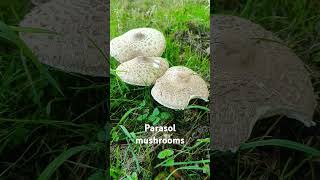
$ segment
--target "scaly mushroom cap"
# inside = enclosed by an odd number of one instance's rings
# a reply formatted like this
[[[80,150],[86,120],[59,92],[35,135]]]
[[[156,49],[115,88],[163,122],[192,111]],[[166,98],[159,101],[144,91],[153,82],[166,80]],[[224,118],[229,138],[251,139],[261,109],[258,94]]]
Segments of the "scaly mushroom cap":
[[[40,33],[21,33],[21,37],[38,58],[40,62],[65,71],[79,73],[87,75],[107,77],[109,68],[104,55],[109,45],[107,37],[106,39],[107,25],[105,19],[107,8],[106,4],[101,0],[54,0],[37,6],[28,14],[25,17],[20,24],[19,26],[46,29],[58,33],[59,35]]]
[[[115,38],[111,40],[110,45],[110,55],[114,58],[121,63],[125,62],[139,56],[152,57],[160,57],[165,49],[165,38],[161,32],[155,29],[149,28],[136,28],[138,29],[133,29],[120,36]]]
[[[262,27],[247,20],[231,16],[216,15],[211,17],[213,30],[211,36],[212,40],[211,49],[211,53],[213,56],[213,64],[211,68],[212,79],[211,84],[212,90],[210,120],[211,118],[211,148],[223,150],[235,150],[248,139],[256,122],[261,119],[277,115],[283,115],[300,121],[307,126],[316,124],[312,121],[314,109],[316,104],[312,85],[303,63],[294,52],[284,45],[279,38],[275,37],[271,32],[267,31]]]
[[[154,87],[152,88],[151,93],[154,99],[159,103],[166,107],[173,109],[177,109],[181,110],[185,109],[188,105],[190,100],[196,98],[200,98],[206,100],[208,99],[209,93],[206,83],[199,75],[190,69],[186,67],[180,66],[175,66],[168,69],[163,76],[159,78],[156,82]]]
[[[140,56],[133,59],[120,64],[116,70],[117,71],[117,75],[125,82],[132,85],[144,86],[148,86],[153,85],[158,78],[162,76],[169,67],[169,65],[166,59],[159,57],[146,57]]]
[[[31,0],[31,2],[33,5],[37,5],[37,6],[48,2],[51,0]]]

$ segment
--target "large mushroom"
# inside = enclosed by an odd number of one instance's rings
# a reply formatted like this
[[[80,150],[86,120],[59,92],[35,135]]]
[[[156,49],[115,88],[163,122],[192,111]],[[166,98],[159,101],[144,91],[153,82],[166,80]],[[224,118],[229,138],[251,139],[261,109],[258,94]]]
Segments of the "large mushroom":
[[[312,85],[309,78],[309,74],[305,68],[303,63],[294,52],[284,45],[282,41],[271,33],[260,26],[242,18],[231,16],[215,15],[211,17],[212,24],[211,45],[211,53],[213,56],[213,63],[211,67],[212,82],[212,96],[210,117],[211,121],[211,148],[222,150],[236,150],[240,144],[244,142],[248,139],[255,124],[258,120],[277,115],[284,115],[290,118],[298,120],[307,126],[311,126],[315,124],[312,120],[314,111],[316,104]]]
[[[72,72],[95,76],[107,77],[109,69],[106,57],[106,50],[108,49],[108,45],[106,35],[107,30],[106,15],[108,6],[101,0],[53,0],[48,2],[45,0],[43,4],[42,1],[37,0],[34,2],[39,3],[29,14],[27,14],[20,24],[19,26],[46,29],[58,33],[58,35],[54,34],[36,33],[21,33],[21,37],[35,54],[38,58],[40,62],[68,72]]]
[[[110,45],[110,55],[114,58],[121,63],[128,61],[139,56],[154,57],[160,57],[165,49],[165,38],[163,34],[159,31],[155,29],[151,28],[136,28],[138,29],[133,29],[127,32],[122,35],[111,40]]]
[[[175,66],[168,69],[163,76],[158,79],[155,84],[151,91],[152,96],[157,102],[166,107],[173,109],[181,110],[185,109],[188,105],[191,99],[200,98],[206,100],[208,100],[209,93],[206,82],[196,73],[192,70],[186,67],[182,66]]]
[[[156,80],[164,74],[169,67],[169,65],[166,59],[159,57],[146,57],[140,56],[128,61],[127,61],[119,65],[116,71],[119,77],[125,82],[132,85],[145,86],[149,86],[154,84]]]

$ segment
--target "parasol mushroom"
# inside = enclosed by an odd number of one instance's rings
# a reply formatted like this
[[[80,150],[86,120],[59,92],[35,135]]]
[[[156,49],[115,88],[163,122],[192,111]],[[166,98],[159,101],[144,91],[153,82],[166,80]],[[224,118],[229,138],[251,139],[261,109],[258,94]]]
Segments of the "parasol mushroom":
[[[165,38],[163,34],[159,31],[155,29],[149,28],[136,28],[138,29],[133,29],[127,32],[122,35],[111,40],[110,45],[110,55],[114,58],[121,63],[125,62],[139,56],[154,57],[160,57],[165,49]]]
[[[211,148],[222,150],[236,150],[240,144],[247,140],[256,122],[261,119],[277,115],[284,115],[290,118],[301,121],[304,125],[309,126],[316,125],[312,120],[314,111],[316,104],[312,85],[309,78],[309,74],[305,68],[303,63],[293,51],[284,45],[282,41],[271,33],[260,26],[242,18],[231,16],[215,15],[211,17],[212,24],[211,45],[211,52],[213,56],[213,63],[211,67],[212,83],[211,111],[210,115],[211,123]]]
[[[116,71],[119,77],[125,82],[132,85],[144,86],[148,86],[153,85],[158,78],[162,76],[169,67],[169,65],[166,59],[159,57],[146,57],[140,56],[128,61],[127,61],[119,65]]]
[[[40,3],[30,13],[26,15],[19,26],[46,29],[58,33],[58,35],[41,33],[21,33],[21,37],[34,53],[38,57],[39,61],[50,66],[69,72],[81,73],[86,75],[106,77],[109,75],[109,70],[106,57],[106,50],[108,49],[108,45],[106,36],[107,28],[106,18],[107,6],[102,0],[67,0],[53,0],[42,4],[41,1],[35,1]]]
[[[185,109],[188,105],[191,99],[200,98],[206,100],[208,100],[209,93],[206,82],[196,73],[192,70],[186,67],[182,66],[175,66],[168,69],[163,76],[158,79],[155,84],[151,91],[151,94],[156,101],[162,105],[169,108],[181,110]]]

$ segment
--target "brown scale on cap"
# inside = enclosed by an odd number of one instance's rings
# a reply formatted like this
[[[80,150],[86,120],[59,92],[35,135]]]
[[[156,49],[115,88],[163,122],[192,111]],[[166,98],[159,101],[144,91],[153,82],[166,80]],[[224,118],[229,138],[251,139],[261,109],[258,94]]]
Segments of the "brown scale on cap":
[[[134,38],[137,40],[141,40],[145,38],[145,35],[143,33],[139,32],[135,34],[134,33]]]
[[[309,75],[302,62],[294,52],[284,45],[282,41],[271,33],[260,26],[247,20],[232,16],[215,15],[211,17],[213,29],[211,36],[211,53],[213,57],[213,62],[211,66],[211,73],[212,77],[211,84],[212,90],[210,118],[211,145],[211,149],[229,150],[227,149],[236,150],[240,144],[245,142],[249,137],[253,127],[258,120],[276,115],[286,115],[287,117],[301,121],[305,126],[311,126],[315,124],[312,120],[315,106],[316,106],[315,97]]]

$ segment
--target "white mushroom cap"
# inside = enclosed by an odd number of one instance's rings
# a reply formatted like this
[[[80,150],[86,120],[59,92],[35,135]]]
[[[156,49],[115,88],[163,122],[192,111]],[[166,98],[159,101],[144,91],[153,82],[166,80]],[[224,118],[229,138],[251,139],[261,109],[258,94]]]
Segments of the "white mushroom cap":
[[[39,5],[49,2],[51,0],[31,0],[31,3],[38,6]]]
[[[114,58],[121,63],[125,62],[139,56],[152,57],[160,57],[165,49],[165,38],[163,34],[159,31],[155,29],[149,28],[136,28],[138,29],[133,29],[120,36],[115,38],[111,40],[110,45],[110,55]]]
[[[173,109],[177,109],[181,110],[185,109],[188,105],[191,99],[200,98],[206,100],[208,99],[209,93],[206,83],[199,75],[190,69],[186,67],[182,66],[175,66],[168,69],[164,75],[157,80],[154,87],[152,88],[151,93],[154,99],[159,103],[166,107]]]
[[[107,61],[104,54],[107,54],[108,45],[106,35],[109,26],[105,22],[105,13],[108,8],[105,3],[97,1],[79,0],[50,0],[52,1],[44,0],[33,1],[37,6],[29,13],[24,18],[20,23],[20,26],[25,27],[39,28],[44,29],[58,33],[59,35],[43,33],[30,33],[24,32],[20,34],[24,41],[37,57],[40,62],[64,71],[84,74],[94,76],[105,77],[109,76],[109,70]]]
[[[125,82],[132,85],[144,86],[148,86],[153,85],[158,78],[162,76],[169,67],[169,65],[166,59],[159,57],[146,57],[140,56],[133,59],[120,64],[116,70],[117,71],[117,75]]]
[[[248,139],[257,121],[277,115],[284,115],[292,119],[298,120],[308,127],[316,124],[313,120],[313,115],[316,105],[316,100],[309,73],[305,68],[302,60],[277,37],[273,33],[268,31],[261,26],[250,21],[239,17],[224,15],[215,15],[211,16],[212,26],[215,30],[211,32],[211,45],[214,62],[214,66],[211,66],[211,83],[212,90],[210,114],[210,120],[211,148],[222,150],[236,150],[244,142]]]

